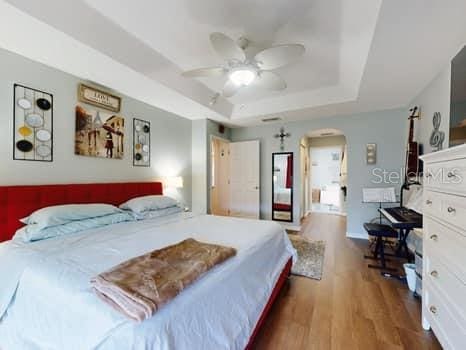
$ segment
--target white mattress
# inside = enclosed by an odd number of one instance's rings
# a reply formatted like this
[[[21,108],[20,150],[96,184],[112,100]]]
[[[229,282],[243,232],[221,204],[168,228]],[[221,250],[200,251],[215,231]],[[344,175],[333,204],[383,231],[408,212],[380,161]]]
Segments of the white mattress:
[[[5,349],[187,349],[243,349],[247,343],[257,321],[286,262],[295,252],[282,228],[274,222],[210,216],[189,216],[184,213],[154,220],[118,224],[58,238],[32,243],[19,245],[10,241],[0,245],[0,348]],[[98,299],[91,290],[89,282],[90,278],[130,258],[180,241],[189,237],[202,241],[235,247],[238,251],[237,255],[207,273],[149,319],[140,324],[128,319]]]

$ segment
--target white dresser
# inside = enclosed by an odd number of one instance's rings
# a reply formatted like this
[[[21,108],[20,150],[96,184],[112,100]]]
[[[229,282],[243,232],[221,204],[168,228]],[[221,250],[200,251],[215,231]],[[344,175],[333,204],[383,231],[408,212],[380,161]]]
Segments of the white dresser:
[[[431,327],[444,349],[466,349],[466,144],[438,152],[425,155],[421,157],[424,162],[423,246],[424,255],[423,264],[423,292],[422,304],[423,326],[426,330]]]

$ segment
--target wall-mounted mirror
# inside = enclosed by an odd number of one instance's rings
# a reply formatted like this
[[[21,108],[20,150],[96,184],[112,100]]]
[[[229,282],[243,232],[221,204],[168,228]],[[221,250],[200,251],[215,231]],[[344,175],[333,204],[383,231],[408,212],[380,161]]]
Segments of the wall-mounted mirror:
[[[273,153],[272,156],[272,216],[272,220],[291,222],[293,221],[293,152],[281,152],[279,153]]]

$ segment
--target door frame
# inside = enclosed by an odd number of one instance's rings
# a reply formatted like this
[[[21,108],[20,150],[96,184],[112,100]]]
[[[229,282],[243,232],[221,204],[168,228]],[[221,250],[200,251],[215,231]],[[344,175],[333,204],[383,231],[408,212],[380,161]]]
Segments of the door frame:
[[[209,145],[208,156],[209,160],[208,162],[207,183],[207,192],[208,202],[209,204],[207,210],[208,208],[208,213],[211,214],[212,212],[212,207],[211,192],[212,188],[211,184],[212,180],[212,143],[214,139],[216,139],[222,141],[226,143],[231,143],[232,141],[223,137],[222,137],[215,135],[210,135],[209,140]]]

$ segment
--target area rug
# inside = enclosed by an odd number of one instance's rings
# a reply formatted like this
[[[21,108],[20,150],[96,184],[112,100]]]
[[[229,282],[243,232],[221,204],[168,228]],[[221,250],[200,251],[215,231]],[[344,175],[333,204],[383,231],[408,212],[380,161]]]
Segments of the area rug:
[[[325,241],[313,241],[296,234],[287,234],[294,248],[297,250],[298,258],[297,262],[292,266],[291,274],[307,277],[312,279],[321,280],[322,275],[325,247]]]

